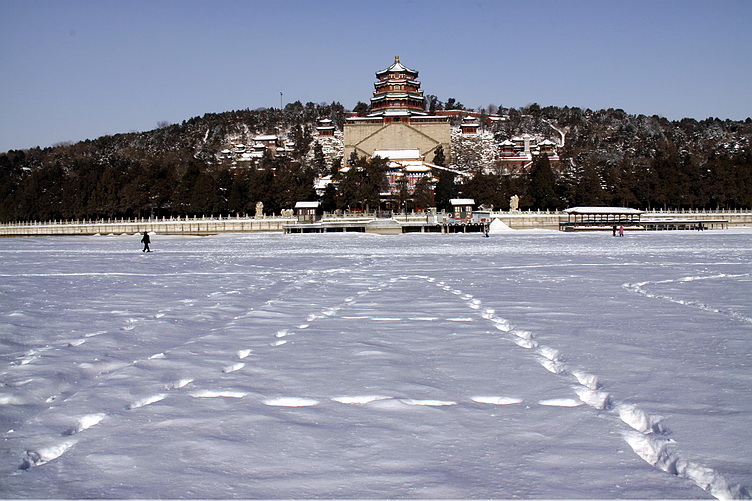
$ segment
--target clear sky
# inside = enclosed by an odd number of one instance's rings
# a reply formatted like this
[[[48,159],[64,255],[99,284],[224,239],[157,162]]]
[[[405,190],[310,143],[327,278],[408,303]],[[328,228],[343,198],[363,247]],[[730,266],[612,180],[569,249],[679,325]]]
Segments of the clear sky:
[[[742,120],[752,115],[752,0],[551,1],[457,0],[336,0],[269,1],[197,0],[0,0],[0,152],[155,128],[159,122],[177,123],[203,113],[280,106],[280,91],[284,102],[339,102],[349,109],[371,97],[376,71],[390,66],[397,54],[405,65],[419,71],[423,91],[445,100],[451,96],[471,108],[490,105],[519,107],[531,104],[623,109],[630,114],[663,115],[670,119],[718,117]]]

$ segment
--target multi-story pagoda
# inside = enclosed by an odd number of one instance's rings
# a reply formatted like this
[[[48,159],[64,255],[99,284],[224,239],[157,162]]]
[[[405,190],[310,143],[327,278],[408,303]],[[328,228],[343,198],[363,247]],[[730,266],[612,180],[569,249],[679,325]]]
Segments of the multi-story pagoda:
[[[400,63],[399,56],[395,56],[395,62],[389,67],[376,73],[378,80],[374,85],[375,89],[371,102],[371,112],[369,116],[391,117],[396,121],[400,121],[400,117],[408,117],[412,115],[426,115],[424,109],[426,101],[420,88],[420,82],[416,80],[419,72],[406,67]]]
[[[397,55],[393,64],[387,68],[376,72],[377,82],[375,83],[370,112],[367,116],[354,115],[347,118],[344,127],[344,156],[347,161],[353,153],[361,156],[372,157],[376,151],[418,150],[419,156],[430,162],[440,147],[446,159],[450,159],[451,129],[448,116],[430,116],[424,111],[425,99],[418,80],[418,72],[403,65]]]

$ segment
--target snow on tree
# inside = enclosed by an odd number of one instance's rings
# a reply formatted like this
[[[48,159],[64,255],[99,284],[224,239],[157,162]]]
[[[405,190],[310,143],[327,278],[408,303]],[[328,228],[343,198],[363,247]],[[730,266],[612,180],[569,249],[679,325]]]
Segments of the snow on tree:
[[[484,172],[490,170],[498,158],[498,148],[492,132],[483,130],[475,134],[464,134],[457,128],[453,128],[451,132],[451,168],[464,172]]]

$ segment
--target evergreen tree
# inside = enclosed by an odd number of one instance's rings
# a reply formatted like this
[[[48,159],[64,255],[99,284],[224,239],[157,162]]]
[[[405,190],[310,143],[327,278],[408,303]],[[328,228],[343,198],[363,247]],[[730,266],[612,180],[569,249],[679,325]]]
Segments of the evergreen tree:
[[[321,202],[321,209],[325,212],[334,212],[337,208],[337,192],[334,184],[328,184],[325,189]]]
[[[359,101],[353,109],[353,112],[357,114],[357,116],[366,116],[370,111],[370,107],[368,104]]]
[[[534,161],[528,176],[529,180],[529,188],[528,192],[531,200],[532,206],[540,210],[557,209],[561,207],[561,202],[557,196],[555,190],[556,180],[547,155],[539,155]]]
[[[322,145],[317,141],[313,144],[313,167],[317,175],[322,176],[326,175],[327,173],[326,159],[324,154]]]
[[[463,197],[474,199],[477,205],[490,206],[500,208],[508,204],[507,200],[510,195],[508,193],[508,184],[502,176],[495,174],[478,172],[464,183],[462,190]]]
[[[353,210],[359,207],[358,190],[362,180],[362,171],[354,166],[349,169],[347,173],[343,176],[336,193],[337,195],[336,200],[338,209],[348,211]]]
[[[416,182],[413,194],[413,200],[415,208],[420,210],[424,210],[434,206],[434,196],[430,185],[428,176],[424,176]]]
[[[249,189],[250,173],[246,170],[244,170],[233,176],[232,181],[227,198],[227,210],[230,215],[241,214],[245,213],[249,203],[248,194]]]
[[[388,182],[386,176],[386,169],[388,160],[377,156],[377,157],[365,160],[360,166],[363,175],[361,184],[359,187],[359,197],[365,207],[366,212],[378,209],[380,205],[381,193],[388,189]]]
[[[464,110],[465,108],[463,104],[458,101],[454,98],[448,98],[444,107],[447,110]]]
[[[455,182],[456,175],[449,171],[439,171],[439,179],[435,188],[435,200],[436,206],[439,211],[444,210],[450,211],[452,209],[450,201],[452,198],[456,198],[459,190]]]
[[[396,184],[398,189],[397,196],[397,200],[400,212],[408,210],[409,203],[411,198],[408,187],[409,182],[408,181],[407,173],[403,169],[402,175],[396,180]]]
[[[445,167],[446,165],[446,160],[444,151],[443,146],[439,145],[434,151],[433,164],[438,166]]]
[[[342,169],[342,157],[338,157],[333,160],[331,167],[330,173],[332,177],[332,179],[339,179],[341,175],[340,172],[341,167]]]
[[[352,151],[349,157],[348,164],[348,166],[354,166],[358,165],[359,160],[360,160],[358,155],[356,151]]]

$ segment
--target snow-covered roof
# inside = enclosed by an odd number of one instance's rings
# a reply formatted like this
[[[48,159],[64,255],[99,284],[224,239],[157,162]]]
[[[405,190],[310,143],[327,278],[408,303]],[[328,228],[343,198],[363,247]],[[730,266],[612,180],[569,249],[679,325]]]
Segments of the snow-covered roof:
[[[399,60],[399,56],[395,56],[395,62],[389,67],[385,69],[376,72],[377,78],[387,73],[400,72],[408,73],[413,74],[417,76],[418,72],[407,67],[401,64]]]
[[[378,156],[385,159],[394,160],[419,160],[421,157],[420,150],[416,149],[401,149],[399,150],[375,150],[373,156],[374,157]]]
[[[275,135],[258,135],[253,138],[254,141],[271,141],[273,140],[275,141],[279,138]]]
[[[392,78],[387,80],[382,80],[374,83],[374,87],[380,87],[393,84],[398,84],[405,83],[419,87],[421,83],[420,81],[414,79],[400,78]]]
[[[474,199],[461,199],[457,198],[459,199],[450,199],[450,204],[454,206],[459,205],[474,205],[475,203]]]
[[[240,160],[243,161],[248,161],[252,159],[253,158],[259,158],[263,156],[263,152],[246,152],[241,155]]]
[[[571,214],[611,214],[634,215],[643,214],[644,211],[636,209],[621,207],[590,207],[585,206],[581,207],[576,207],[565,209],[564,212]]]
[[[301,208],[318,208],[320,204],[320,202],[316,201],[301,201],[296,203],[295,207],[296,209]]]
[[[408,98],[411,94],[404,92],[386,92],[388,93],[378,94],[371,98],[371,102],[372,101],[387,99],[393,99]],[[417,93],[412,95],[418,95]]]

